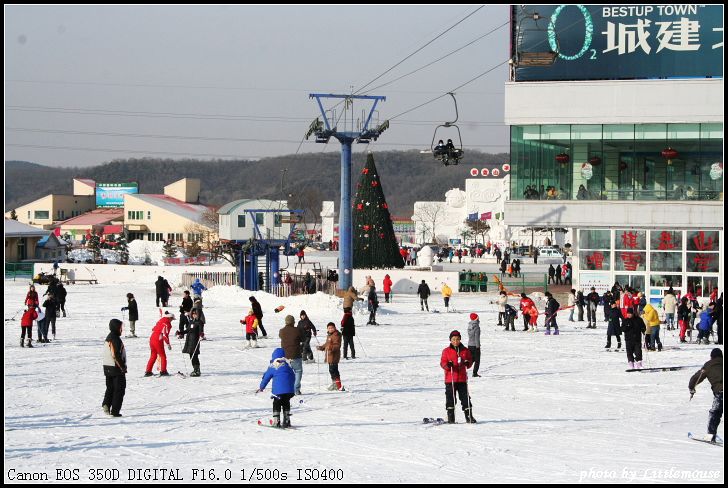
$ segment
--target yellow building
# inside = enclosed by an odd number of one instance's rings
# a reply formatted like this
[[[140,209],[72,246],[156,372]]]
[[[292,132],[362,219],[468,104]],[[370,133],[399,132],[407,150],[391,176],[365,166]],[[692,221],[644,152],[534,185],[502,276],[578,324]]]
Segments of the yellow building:
[[[82,214],[96,208],[95,195],[95,182],[91,180],[73,179],[73,195],[59,195],[51,194],[15,209],[18,221],[38,228],[48,230],[54,228],[56,223]],[[10,211],[4,215],[10,218]]]

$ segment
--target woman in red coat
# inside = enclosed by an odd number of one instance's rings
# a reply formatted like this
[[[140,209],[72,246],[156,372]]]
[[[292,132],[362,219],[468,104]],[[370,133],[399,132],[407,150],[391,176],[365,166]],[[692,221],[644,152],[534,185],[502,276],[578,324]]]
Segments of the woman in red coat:
[[[151,354],[146,369],[145,376],[153,376],[152,369],[159,356],[161,359],[160,376],[168,376],[166,354],[164,348],[165,342],[169,350],[171,350],[171,345],[169,339],[169,334],[172,328],[171,321],[177,319],[173,313],[166,311],[154,327],[150,339],[150,344]]]
[[[37,308],[39,305],[39,299],[37,291],[35,289],[34,285],[30,285],[30,288],[26,296],[24,304],[32,308]]]
[[[446,403],[448,423],[455,423],[455,396],[457,392],[467,423],[475,423],[476,421],[472,415],[472,404],[469,396],[467,384],[467,369],[473,365],[472,356],[468,348],[461,345],[461,335],[456,329],[450,333],[450,345],[443,350],[441,357],[440,366],[445,372],[446,394]]]
[[[385,302],[389,304],[389,299],[391,291],[392,284],[392,280],[388,274],[386,274],[383,281],[383,289],[385,296]]]

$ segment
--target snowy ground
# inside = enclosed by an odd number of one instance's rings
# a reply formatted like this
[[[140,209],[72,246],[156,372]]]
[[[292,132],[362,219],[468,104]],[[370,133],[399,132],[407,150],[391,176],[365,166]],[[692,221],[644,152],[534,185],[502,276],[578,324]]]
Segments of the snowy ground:
[[[397,304],[382,304],[378,317],[381,327],[357,326],[357,359],[339,364],[346,392],[326,392],[329,381],[325,364],[304,365],[303,396],[293,399],[293,430],[283,431],[258,426],[256,420],[268,417],[272,405],[268,394],[253,394],[278,339],[263,340],[261,349],[243,351],[239,320],[247,310],[249,292],[220,286],[204,293],[209,341],[201,343],[201,378],[142,378],[149,351],[147,336],[157,316],[152,285],[68,285],[68,318],[58,318],[58,342],[21,350],[19,316],[9,322],[27,292],[27,283],[5,281],[5,481],[17,480],[18,472],[45,473],[50,481],[57,480],[57,469],[78,469],[79,478],[87,481],[97,468],[118,469],[119,481],[138,480],[146,468],[179,468],[174,473],[186,481],[262,479],[298,482],[332,468],[349,483],[442,483],[646,481],[724,482],[723,449],[687,439],[687,431],[704,433],[712,397],[706,381],[689,403],[688,378],[707,360],[712,346],[690,345],[649,355],[644,365],[696,365],[688,370],[654,373],[626,373],[626,354],[604,351],[605,327],[590,331],[566,322],[567,311],[560,313],[563,335],[557,336],[504,331],[496,326],[497,313],[489,295],[456,296],[453,301],[460,313],[421,313],[414,297],[397,296]],[[466,333],[469,312],[480,313],[482,332],[482,377],[470,379],[470,388],[477,425],[464,424],[459,406],[456,426],[423,426],[422,417],[445,417],[445,387],[438,359],[452,329]],[[100,408],[104,389],[101,355],[109,318],[118,317],[128,291],[135,293],[140,306],[139,339],[125,339],[129,365],[128,384],[121,419],[106,417]],[[324,337],[326,321],[340,322],[339,301],[322,295],[278,299],[258,292],[269,334],[275,338],[286,314],[306,310]],[[174,338],[169,370],[187,370],[189,361]],[[443,309],[440,297],[432,297],[431,308]],[[664,345],[675,346],[678,340],[669,332]],[[271,312],[279,303],[288,306],[282,315]],[[358,324],[367,322],[362,311],[355,316]],[[175,311],[182,299],[172,296]],[[115,470],[101,472],[113,478]]]

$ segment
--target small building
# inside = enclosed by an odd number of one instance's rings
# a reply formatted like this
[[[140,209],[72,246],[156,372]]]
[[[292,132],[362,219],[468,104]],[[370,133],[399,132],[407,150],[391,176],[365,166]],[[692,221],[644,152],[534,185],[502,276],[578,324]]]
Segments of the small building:
[[[59,222],[82,214],[96,208],[95,199],[95,183],[91,180],[73,179],[73,195],[65,195],[51,194],[14,209],[16,213],[18,221],[45,230],[51,229]],[[8,212],[5,217],[10,217]]]
[[[58,227],[60,235],[70,234],[74,240],[80,240],[85,236],[91,234],[119,234],[123,232],[124,212],[123,208],[105,208],[103,209],[97,209],[72,218],[60,223]]]
[[[36,251],[39,241],[48,236],[49,232],[11,219],[5,219],[4,229],[5,241],[5,263],[19,262],[32,259],[36,256]]]
[[[268,200],[241,199],[229,203],[223,206],[218,210],[220,240],[247,240],[256,237],[272,240],[287,240],[291,231],[290,216],[287,205],[287,201],[283,200],[278,201]],[[255,224],[257,224],[261,236],[255,235]]]
[[[35,259],[42,261],[65,261],[67,256],[66,249],[68,243],[64,240],[58,237],[53,232],[39,241],[36,246],[35,253]]]

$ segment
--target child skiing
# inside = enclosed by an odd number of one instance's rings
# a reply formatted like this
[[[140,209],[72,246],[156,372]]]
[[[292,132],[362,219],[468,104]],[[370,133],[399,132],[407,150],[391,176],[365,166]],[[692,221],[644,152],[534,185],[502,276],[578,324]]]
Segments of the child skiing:
[[[290,427],[290,400],[294,395],[294,390],[295,374],[285,357],[285,353],[283,348],[276,348],[272,354],[270,365],[264,374],[261,381],[259,388],[256,393],[264,391],[271,378],[273,381],[272,391],[273,405],[273,418],[272,425],[275,427],[281,427],[285,428]],[[283,421],[281,422],[281,410],[283,410]]]
[[[441,368],[445,371],[446,400],[447,418],[448,423],[455,423],[455,406],[456,394],[460,401],[467,423],[475,423],[476,421],[472,415],[472,405],[467,386],[467,369],[472,366],[472,357],[469,349],[462,346],[461,341],[461,335],[457,330],[453,330],[450,334],[450,344],[442,352],[440,363]]]
[[[26,306],[25,311],[21,319],[21,331],[20,346],[24,348],[24,341],[26,334],[26,330],[28,336],[27,347],[32,348],[32,328],[33,322],[38,316],[36,309],[30,306]]]
[[[331,391],[335,390],[344,391],[344,388],[341,383],[338,365],[340,357],[341,341],[341,333],[337,330],[333,322],[329,322],[327,325],[327,338],[325,343],[316,349],[326,352],[326,361],[329,366],[329,370],[332,381],[332,383],[327,389]]]
[[[240,323],[246,326],[245,332],[246,332],[247,347],[252,348],[257,348],[257,340],[258,320],[254,313],[253,309],[249,309],[248,314],[244,319],[240,320]]]
[[[175,315],[171,312],[167,310],[154,327],[150,336],[149,342],[151,351],[150,358],[146,366],[145,377],[153,376],[152,369],[159,356],[161,360],[160,376],[169,376],[167,369],[167,360],[164,345],[166,342],[168,350],[172,349],[169,339],[169,334],[172,327],[171,321],[176,319]]]

